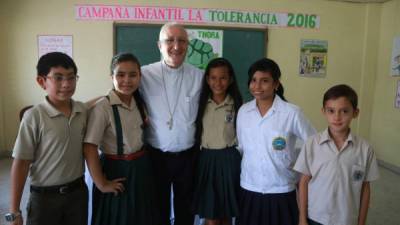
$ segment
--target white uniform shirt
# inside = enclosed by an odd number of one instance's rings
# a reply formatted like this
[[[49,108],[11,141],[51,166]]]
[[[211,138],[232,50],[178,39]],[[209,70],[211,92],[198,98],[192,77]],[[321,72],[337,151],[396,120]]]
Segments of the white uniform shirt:
[[[293,191],[298,180],[298,175],[292,168],[299,153],[295,148],[296,137],[304,141],[310,136],[316,133],[316,131],[297,106],[286,102],[276,95],[273,104],[266,114],[262,117],[256,105],[256,100],[253,100],[243,105],[238,112],[237,123],[237,136],[239,144],[239,150],[243,152],[241,175],[241,186],[247,190],[262,193],[284,193]]]
[[[149,115],[149,125],[145,137],[150,145],[163,151],[173,152],[177,152],[188,149],[194,145],[195,121],[197,115],[199,99],[203,75],[202,71],[191,65],[185,63],[176,69],[168,67],[164,62],[158,62],[141,67],[142,75],[140,87],[140,91],[146,103]],[[172,129],[169,129],[169,125],[167,124],[172,113],[173,121]],[[174,110],[176,103],[177,105],[175,111]]]
[[[326,130],[309,138],[303,147],[301,152],[294,167],[295,170],[312,177],[308,185],[308,217],[315,221],[323,224],[338,225],[356,225],[358,220],[361,192],[363,182],[376,180],[379,176],[378,168],[374,151],[367,141],[357,136],[350,133],[340,152],[331,138],[327,128]]]

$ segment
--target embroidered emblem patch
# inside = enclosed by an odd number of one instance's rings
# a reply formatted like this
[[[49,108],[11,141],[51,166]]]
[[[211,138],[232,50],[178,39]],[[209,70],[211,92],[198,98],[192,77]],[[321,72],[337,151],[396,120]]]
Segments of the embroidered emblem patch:
[[[358,181],[362,180],[362,179],[364,175],[363,171],[359,170],[355,170],[357,171],[354,171],[353,175],[353,179],[354,181]]]
[[[225,117],[225,122],[229,123],[233,121],[233,116],[230,112],[229,114],[226,114]]]
[[[274,150],[280,150],[278,151],[285,149],[286,145],[286,139],[282,137],[277,137],[273,139],[272,144]]]

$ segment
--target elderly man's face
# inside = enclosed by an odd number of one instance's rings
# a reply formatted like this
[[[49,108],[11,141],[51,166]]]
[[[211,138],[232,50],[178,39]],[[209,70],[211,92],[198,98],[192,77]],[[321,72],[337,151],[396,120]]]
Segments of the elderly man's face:
[[[188,40],[187,33],[180,27],[169,27],[161,36],[158,45],[161,53],[166,64],[171,67],[176,68],[182,65],[185,58],[188,46]]]

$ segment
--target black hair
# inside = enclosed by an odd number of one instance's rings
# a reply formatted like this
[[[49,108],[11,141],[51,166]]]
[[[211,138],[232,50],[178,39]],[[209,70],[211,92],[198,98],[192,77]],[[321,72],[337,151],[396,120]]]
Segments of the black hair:
[[[324,93],[323,100],[323,107],[325,107],[325,103],[329,100],[334,100],[338,98],[343,97],[347,98],[351,104],[353,108],[353,109],[357,109],[358,103],[358,98],[357,94],[354,90],[354,89],[349,86],[345,84],[338,84],[340,85],[336,85],[330,88]]]
[[[129,61],[132,62],[138,66],[140,72],[140,67],[141,67],[140,63],[137,57],[131,53],[122,52],[124,53],[119,53],[112,58],[110,68],[111,75],[112,75],[117,65],[120,63]]]
[[[113,57],[111,61],[110,68],[111,75],[113,75],[113,73],[118,64],[124,62],[131,62],[137,65],[140,74],[141,76],[141,72],[140,70],[141,66],[139,61],[137,57],[131,53],[119,53]],[[146,120],[146,115],[145,110],[146,112],[144,101],[139,91],[139,89],[138,89],[133,92],[133,96],[140,113],[141,117],[144,123]]]
[[[206,67],[202,84],[202,88],[200,96],[199,104],[199,108],[196,120],[196,133],[195,135],[197,144],[201,144],[201,137],[203,129],[202,121],[207,104],[210,97],[212,97],[212,92],[207,82],[207,78],[209,77],[211,69],[219,67],[224,67],[228,69],[230,83],[227,89],[226,94],[231,96],[234,102],[234,108],[235,112],[234,121],[236,127],[236,121],[237,113],[239,109],[243,102],[237,83],[234,70],[232,65],[227,59],[223,58],[215,58],[210,61]]]
[[[279,82],[281,76],[281,72],[279,67],[277,63],[271,59],[267,58],[263,58],[258,60],[251,65],[248,70],[248,86],[249,86],[251,82],[254,75],[257,71],[266,72],[270,73],[272,77],[275,82]],[[285,97],[284,96],[284,89],[282,84],[280,83],[277,89],[275,92],[282,100],[287,101]]]
[[[40,58],[36,67],[37,71],[37,75],[40,76],[44,77],[48,75],[51,69],[51,68],[60,66],[66,69],[70,69],[71,67],[74,71],[74,74],[77,75],[77,67],[75,63],[71,57],[64,53],[60,52],[50,52],[40,57]]]

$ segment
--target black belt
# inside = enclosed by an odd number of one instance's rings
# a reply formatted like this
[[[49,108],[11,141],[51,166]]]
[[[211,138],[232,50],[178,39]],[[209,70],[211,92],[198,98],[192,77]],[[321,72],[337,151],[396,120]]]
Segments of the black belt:
[[[30,191],[31,193],[48,194],[67,194],[72,192],[79,188],[84,186],[85,184],[83,176],[75,180],[65,184],[52,186],[42,186],[44,187],[38,186],[30,186]]]

